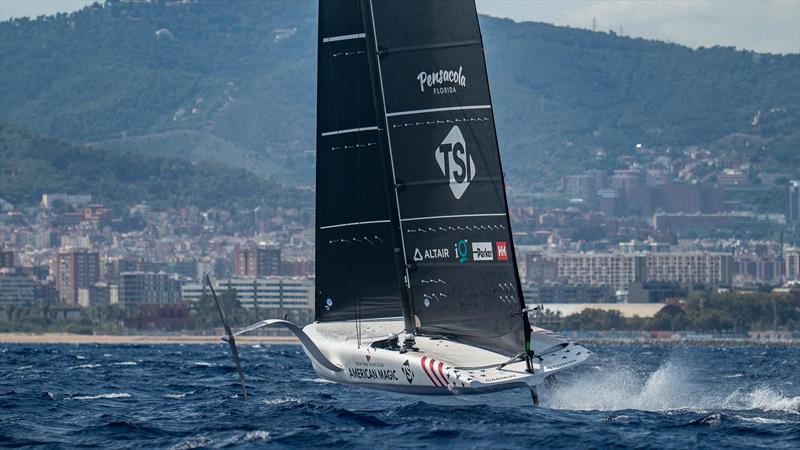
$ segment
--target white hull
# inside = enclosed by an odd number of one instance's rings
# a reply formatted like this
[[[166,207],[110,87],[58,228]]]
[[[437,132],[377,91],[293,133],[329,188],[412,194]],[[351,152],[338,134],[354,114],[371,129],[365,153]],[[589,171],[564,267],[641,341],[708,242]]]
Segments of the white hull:
[[[580,345],[556,337],[545,330],[533,329],[532,346],[536,356],[533,361],[533,373],[527,372],[524,360],[500,367],[509,357],[479,348],[447,340],[416,336],[416,346],[420,351],[402,353],[398,351],[371,347],[372,342],[386,338],[391,333],[400,333],[404,327],[401,320],[361,322],[361,344],[354,338],[356,323],[316,323],[307,326],[302,330],[318,349],[312,349],[310,345],[302,344],[311,361],[314,369],[321,378],[335,382],[403,393],[423,395],[450,395],[478,394],[520,387],[532,387],[543,383],[545,378],[557,372],[580,363],[593,354]],[[319,352],[328,360],[323,362]]]

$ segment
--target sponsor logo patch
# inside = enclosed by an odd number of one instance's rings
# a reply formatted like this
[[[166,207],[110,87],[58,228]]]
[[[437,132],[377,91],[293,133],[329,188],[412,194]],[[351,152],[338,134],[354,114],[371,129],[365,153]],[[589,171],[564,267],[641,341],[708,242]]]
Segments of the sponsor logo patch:
[[[446,259],[450,258],[449,249],[445,248],[437,249],[422,249],[416,248],[413,257],[414,261],[420,261],[434,259]]]
[[[507,261],[509,257],[508,256],[507,242],[503,242],[501,241],[496,243],[497,253],[497,260],[500,261]]]
[[[350,378],[358,379],[379,380],[391,380],[398,381],[396,370],[367,368],[349,368],[348,371]]]
[[[414,378],[414,373],[411,368],[409,362],[409,360],[406,360],[402,365],[401,367],[404,374],[409,384],[411,384]]]
[[[419,83],[421,92],[424,92],[428,86],[434,94],[451,94],[457,91],[457,86],[466,87],[466,77],[463,73],[463,67],[461,66],[456,70],[440,70],[429,73],[423,71],[418,74],[417,79]]]
[[[492,244],[491,242],[472,242],[472,256],[473,260],[478,261],[490,261],[494,260],[494,254]]]
[[[464,263],[469,261],[469,249],[467,240],[463,239],[459,240],[455,247],[456,255],[460,263]]]
[[[449,180],[449,185],[453,195],[457,199],[461,198],[475,176],[475,165],[473,159],[467,150],[465,141],[459,127],[456,124],[450,131],[439,146],[435,149],[435,158],[443,175]]]

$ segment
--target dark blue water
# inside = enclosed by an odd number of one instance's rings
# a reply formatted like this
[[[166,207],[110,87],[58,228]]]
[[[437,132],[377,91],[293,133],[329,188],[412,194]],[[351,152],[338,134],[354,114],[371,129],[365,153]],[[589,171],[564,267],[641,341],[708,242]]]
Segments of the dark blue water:
[[[243,402],[225,346],[9,345],[0,345],[0,446],[139,448],[267,447],[426,448],[638,447],[643,448],[731,447],[738,448],[800,448],[800,348],[679,348],[594,346],[598,357],[561,379],[557,387],[543,399],[543,408],[532,408],[527,391],[513,391],[481,398],[428,398],[397,395],[322,382],[314,373],[298,346],[246,346],[241,349],[252,399]]]

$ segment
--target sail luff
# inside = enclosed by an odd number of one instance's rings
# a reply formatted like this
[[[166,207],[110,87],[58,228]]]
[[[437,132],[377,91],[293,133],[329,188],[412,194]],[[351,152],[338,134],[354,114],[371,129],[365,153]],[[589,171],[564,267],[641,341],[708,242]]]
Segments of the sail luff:
[[[405,331],[413,334],[416,330],[413,306],[411,299],[410,277],[407,262],[406,248],[400,221],[401,216],[397,186],[397,181],[392,151],[391,138],[387,125],[388,119],[385,107],[385,95],[381,71],[379,50],[373,15],[372,0],[363,0],[361,6],[367,38],[368,60],[374,91],[376,86],[381,96],[373,95],[375,105],[376,121],[382,125],[384,132],[379,135],[385,146],[386,152],[382,153],[384,157],[384,169],[391,178],[391,184],[386,186],[390,189],[389,197],[394,199],[393,208],[394,214],[391,215],[392,226],[399,240],[401,252],[397,252],[398,264],[403,268],[400,282],[401,292],[401,303],[403,314]]]

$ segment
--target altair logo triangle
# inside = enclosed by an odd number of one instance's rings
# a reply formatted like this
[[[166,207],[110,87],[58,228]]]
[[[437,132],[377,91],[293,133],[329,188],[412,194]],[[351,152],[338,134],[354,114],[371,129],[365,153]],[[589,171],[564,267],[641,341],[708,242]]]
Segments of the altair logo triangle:
[[[471,156],[467,150],[464,138],[457,124],[450,131],[435,151],[435,158],[444,176],[449,179],[449,185],[453,194],[456,199],[460,199],[475,176],[475,165]]]

